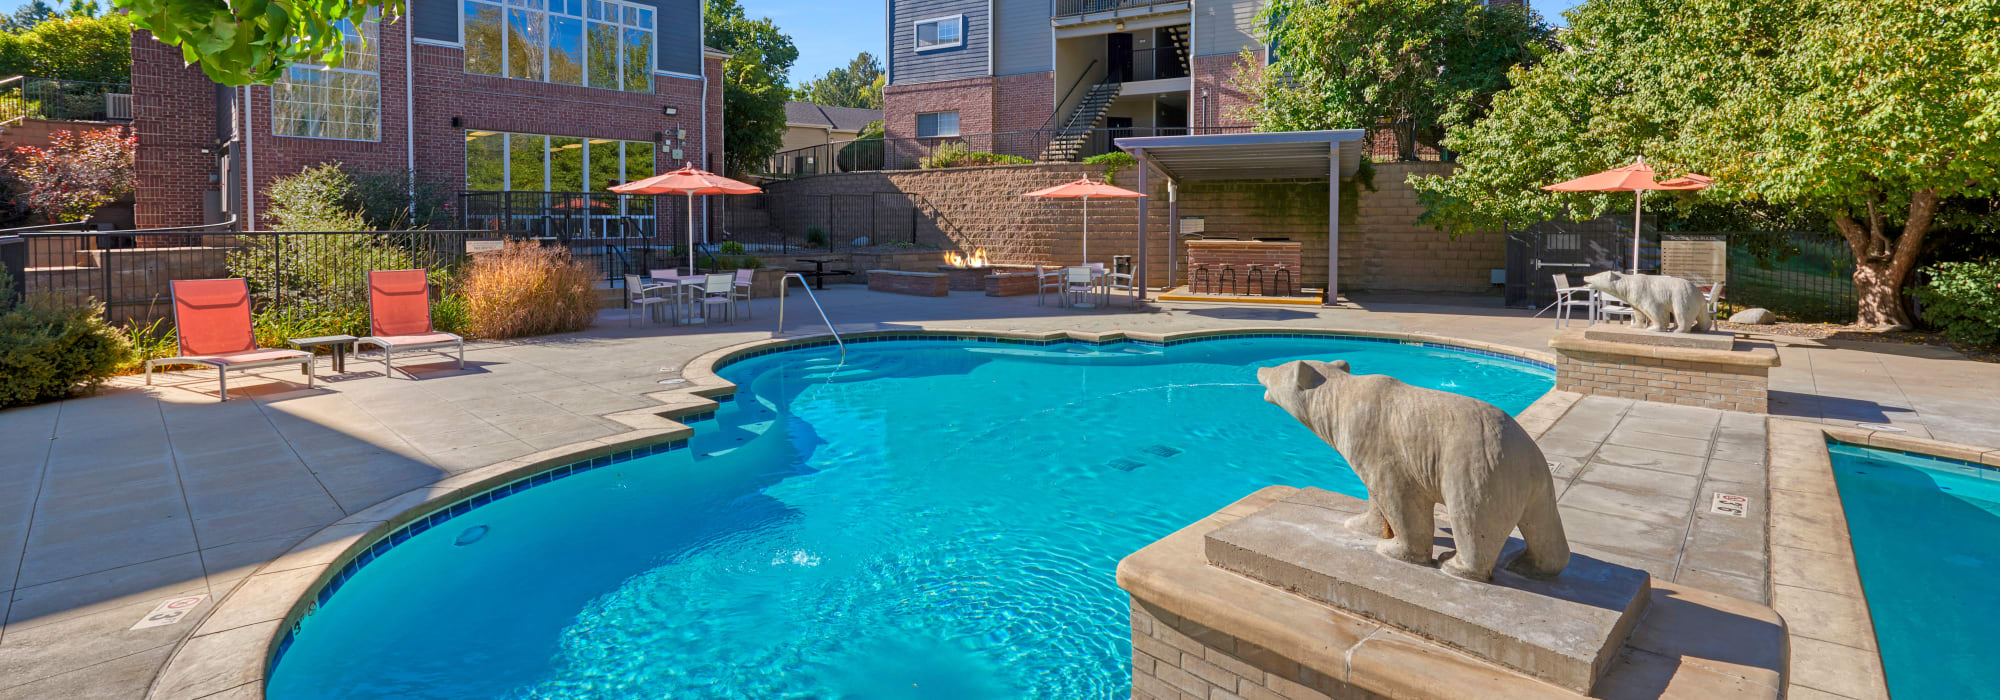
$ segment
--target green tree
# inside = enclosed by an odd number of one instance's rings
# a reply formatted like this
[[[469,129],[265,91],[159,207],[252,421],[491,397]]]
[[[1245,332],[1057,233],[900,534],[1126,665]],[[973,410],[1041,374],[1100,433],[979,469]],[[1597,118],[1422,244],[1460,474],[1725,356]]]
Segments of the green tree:
[[[727,174],[741,174],[761,165],[781,147],[785,125],[784,104],[789,98],[788,73],[799,54],[794,44],[769,18],[748,19],[737,0],[706,0],[704,7],[705,45],[732,54],[724,63],[724,134]]]
[[[46,0],[29,0],[4,19],[0,19],[0,31],[15,33],[24,31],[57,16],[55,9]]]
[[[869,109],[882,109],[882,89],[885,77],[880,61],[873,55],[865,51],[860,53],[843,68],[835,68],[807,82],[796,91],[795,99],[822,105]]]
[[[1533,63],[1553,45],[1553,30],[1525,5],[1486,5],[1476,0],[1270,0],[1258,15],[1268,43],[1276,47],[1268,66],[1247,51],[1240,60],[1236,84],[1248,96],[1247,105],[1235,114],[1267,131],[1365,127],[1387,121],[1407,121],[1414,124],[1417,142],[1435,146],[1447,130],[1471,123],[1487,113],[1494,95],[1508,87],[1508,69]]]
[[[115,13],[99,17],[75,15],[42,22],[22,32],[0,34],[0,75],[24,75],[39,78],[117,83],[129,82],[131,25],[125,15]]]
[[[1699,195],[1649,197],[1649,207],[1686,212],[1695,205],[1790,209],[1827,222],[1854,252],[1859,325],[1888,328],[1910,324],[1900,296],[1929,234],[1940,230],[1939,211],[1950,202],[1984,200],[2000,190],[2000,0],[1624,0],[1588,3],[1568,12],[1571,30],[1561,37],[1566,50],[1511,75],[1515,87],[1495,100],[1490,117],[1446,139],[1464,166],[1450,176],[1414,177],[1429,221],[1454,233],[1557,218],[1589,218],[1630,203],[1630,196],[1544,193],[1538,186],[1622,164],[1641,153],[1668,173],[1695,171],[1715,176],[1717,184]]]
[[[210,79],[225,85],[267,84],[278,78],[289,64],[300,62],[339,65],[343,48],[342,21],[361,22],[377,9],[386,22],[404,16],[404,0],[158,0],[113,0],[114,6],[127,11],[134,27],[151,31],[156,39],[180,48],[187,63],[198,64]]]
[[[96,0],[70,0],[63,13],[65,17],[98,17],[103,10]]]

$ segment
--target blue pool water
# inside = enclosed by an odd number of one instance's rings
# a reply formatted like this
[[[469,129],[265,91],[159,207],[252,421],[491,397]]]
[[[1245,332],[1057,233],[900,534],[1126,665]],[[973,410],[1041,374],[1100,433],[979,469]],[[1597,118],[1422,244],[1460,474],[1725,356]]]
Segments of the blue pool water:
[[[1236,338],[1170,346],[896,341],[853,346],[843,366],[832,348],[773,353],[730,365],[720,373],[741,388],[684,448],[588,471],[493,502],[412,537],[364,567],[305,622],[269,680],[271,698],[1100,698],[1129,697],[1128,599],[1114,584],[1119,558],[1266,485],[1313,485],[1359,496],[1365,491],[1336,453],[1278,408],[1262,402],[1253,369],[1296,359],[1346,359],[1357,373],[1387,373],[1411,383],[1476,396],[1517,414],[1552,386],[1547,370],[1465,352],[1350,339]]]
[[[2000,698],[2000,685],[1993,681],[1991,653],[2000,643],[2000,597],[1995,597],[1995,582],[2000,580],[2000,472],[1941,460],[1837,443],[1828,447],[1891,695],[1900,700]]]

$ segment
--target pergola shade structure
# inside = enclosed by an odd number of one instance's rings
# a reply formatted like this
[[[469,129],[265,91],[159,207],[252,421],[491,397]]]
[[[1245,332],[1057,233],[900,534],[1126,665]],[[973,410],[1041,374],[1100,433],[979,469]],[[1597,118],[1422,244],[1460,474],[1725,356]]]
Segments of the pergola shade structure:
[[[1329,178],[1328,283],[1323,303],[1336,304],[1338,284],[1338,248],[1340,179],[1353,177],[1361,165],[1363,129],[1119,138],[1114,143],[1137,159],[1138,191],[1147,193],[1149,173],[1156,169],[1172,183],[1193,180],[1248,180]],[[1138,218],[1137,287],[1146,291],[1148,198],[1139,200]],[[1177,227],[1179,221],[1176,198],[1169,198],[1169,227]],[[1171,230],[1168,253],[1173,252]]]

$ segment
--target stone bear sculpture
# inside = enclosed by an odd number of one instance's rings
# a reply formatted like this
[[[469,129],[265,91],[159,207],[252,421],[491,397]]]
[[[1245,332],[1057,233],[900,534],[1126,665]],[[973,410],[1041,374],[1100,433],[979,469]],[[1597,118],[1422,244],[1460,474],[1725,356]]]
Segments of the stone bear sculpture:
[[[1375,549],[1389,558],[1425,565],[1433,564],[1434,505],[1444,504],[1457,551],[1440,567],[1450,575],[1488,582],[1511,532],[1518,528],[1527,547],[1509,570],[1537,578],[1555,577],[1566,567],[1570,553],[1556,504],[1555,486],[1544,455],[1526,431],[1505,411],[1477,399],[1408,385],[1387,375],[1350,375],[1347,362],[1296,361],[1258,370],[1258,379],[1267,389],[1265,400],[1286,410],[1344,456],[1369,491],[1369,512],[1345,521],[1348,529],[1385,538]]]
[[[1597,292],[1610,295],[1630,305],[1637,315],[1633,324],[1646,330],[1665,331],[1670,317],[1677,332],[1706,331],[1713,326],[1705,295],[1695,284],[1685,279],[1660,275],[1639,275],[1608,271],[1584,277],[1585,284]]]

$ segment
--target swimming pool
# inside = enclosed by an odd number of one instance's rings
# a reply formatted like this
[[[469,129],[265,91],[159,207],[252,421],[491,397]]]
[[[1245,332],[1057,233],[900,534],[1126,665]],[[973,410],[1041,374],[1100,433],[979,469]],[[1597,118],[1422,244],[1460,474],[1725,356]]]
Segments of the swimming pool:
[[[2000,601],[1993,594],[1995,580],[2000,580],[2000,471],[1948,460],[1837,443],[1829,443],[1832,464],[1890,693],[1900,700],[1939,698],[2000,698],[1990,672],[1991,651],[2000,641],[1992,621],[2000,618]]]
[[[1346,359],[1357,373],[1388,373],[1414,384],[1472,395],[1517,414],[1553,385],[1549,370],[1520,361],[1430,346],[1345,338],[1239,337],[1171,345],[1062,343],[1043,346],[957,340],[854,344],[843,365],[833,347],[795,350],[746,358],[718,372],[740,389],[681,449],[616,462],[497,498],[382,550],[325,599],[278,658],[267,691],[274,700],[369,696],[440,698],[1107,698],[1129,696],[1128,600],[1112,579],[1119,558],[1268,484],[1313,485],[1360,496],[1364,490],[1337,455],[1277,407],[1263,403],[1253,369],[1296,359]]]

